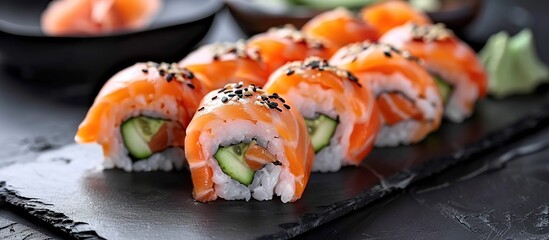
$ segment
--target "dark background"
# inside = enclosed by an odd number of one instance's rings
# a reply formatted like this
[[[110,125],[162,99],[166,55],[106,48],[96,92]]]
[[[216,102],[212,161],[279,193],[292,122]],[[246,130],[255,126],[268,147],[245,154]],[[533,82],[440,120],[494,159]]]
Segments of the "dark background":
[[[485,172],[483,168],[485,162],[494,161],[510,150],[549,140],[549,130],[545,130],[487,156],[461,165],[443,173],[440,177],[421,182],[402,192],[395,194],[306,234],[301,238],[414,239],[504,239],[508,238],[531,239],[549,239],[549,151],[545,150],[529,156],[516,159],[504,168]],[[33,152],[21,154],[26,149],[39,149],[51,147],[50,144],[63,145],[70,142],[77,125],[87,110],[85,99],[73,97],[78,89],[43,90],[44,88],[31,87],[3,70],[0,74],[0,147],[0,167],[32,158]],[[477,44],[483,42],[492,34],[504,28],[514,34],[525,26],[534,29],[539,54],[545,62],[549,62],[549,29],[546,25],[549,19],[549,1],[486,0],[481,14],[472,27],[465,32],[465,39]],[[36,239],[43,239],[57,235],[28,221],[15,214],[4,209],[0,206],[0,238],[21,239],[27,236]],[[203,42],[224,41],[233,41],[244,36],[224,10],[217,18],[212,30]],[[34,139],[35,135],[45,135],[49,139]],[[1,161],[9,156],[12,162]]]

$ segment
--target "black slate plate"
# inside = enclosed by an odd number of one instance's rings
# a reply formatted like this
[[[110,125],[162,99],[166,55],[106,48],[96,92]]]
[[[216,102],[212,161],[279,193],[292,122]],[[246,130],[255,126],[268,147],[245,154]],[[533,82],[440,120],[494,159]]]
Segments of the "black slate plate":
[[[303,239],[471,239],[549,239],[549,167],[549,125],[540,131],[483,157],[470,159],[467,163],[454,167],[426,181],[419,182],[394,198],[389,198],[345,216],[322,227],[304,234]]]
[[[359,208],[462,161],[479,156],[527,135],[549,123],[549,93],[540,93],[535,95],[516,97],[501,101],[488,99],[480,103],[475,117],[462,124],[445,123],[441,130],[419,145],[389,149],[376,149],[363,166],[345,168],[338,173],[326,174],[313,174],[303,198],[295,203],[283,204],[277,199],[268,202],[218,201],[208,204],[198,203],[192,200],[189,174],[185,172],[157,173],[127,173],[116,170],[103,171],[97,168],[101,160],[98,146],[85,146],[69,145],[57,150],[46,152],[34,161],[22,164],[16,164],[0,169],[0,179],[5,182],[0,192],[10,208],[39,219],[60,231],[75,237],[136,238],[183,238],[194,237],[229,238],[288,237],[295,236]]]
[[[6,64],[14,69],[24,78],[39,83],[66,85],[77,84],[96,84],[101,85],[106,78],[122,68],[139,61],[178,61],[204,37],[211,25],[215,14],[224,4],[219,0],[164,0],[163,7],[149,27],[140,31],[130,32],[123,32],[110,35],[86,37],[55,37],[44,35],[40,28],[40,15],[50,1],[44,0],[1,0],[0,5],[0,53],[3,57]]]

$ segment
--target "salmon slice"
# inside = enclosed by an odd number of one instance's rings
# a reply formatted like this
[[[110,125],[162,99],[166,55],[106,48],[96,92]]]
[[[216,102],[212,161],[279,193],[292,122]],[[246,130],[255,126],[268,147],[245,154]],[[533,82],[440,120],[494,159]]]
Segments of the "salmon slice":
[[[399,93],[387,93],[379,95],[377,102],[380,108],[380,112],[385,120],[385,124],[389,125],[393,125],[404,120],[413,119],[418,120],[422,120],[422,114],[409,100],[404,97]]]
[[[250,47],[258,49],[262,59],[266,63],[269,74],[273,72],[280,67],[289,62],[303,60],[308,57],[315,56],[327,59],[337,50],[337,46],[332,46],[331,43],[327,42],[323,39],[308,35],[298,30],[293,25],[287,25],[280,28],[273,28],[264,33],[258,34],[249,39],[248,44]]]
[[[322,154],[317,154],[315,162],[340,162],[340,166],[349,165],[358,165],[370,151],[380,127],[379,114],[377,109],[374,95],[369,86],[359,83],[357,78],[352,73],[329,64],[326,60],[316,57],[310,57],[302,61],[298,61],[287,64],[272,74],[264,88],[269,92],[277,92],[291,102],[296,103],[295,107],[304,114],[311,115],[310,106],[317,106],[314,114],[323,115],[343,124],[336,124],[332,134],[320,138],[330,141],[337,136],[335,132],[352,132],[351,136],[347,135],[338,137],[341,143],[338,150],[339,154],[328,155],[330,159],[326,159]],[[336,171],[340,168],[326,169],[318,164],[312,171]],[[332,113],[322,110],[325,105],[333,106],[336,117]],[[319,143],[325,148],[335,147],[332,145]]]
[[[51,3],[42,15],[41,23],[43,32],[49,35],[57,36],[70,35],[96,35],[115,32],[116,31],[133,30],[141,28],[147,25],[161,7],[162,0],[58,0]]]
[[[246,162],[250,168],[254,171],[256,171],[260,169],[265,165],[269,163],[273,163],[277,161],[276,156],[270,153],[264,148],[260,146],[254,141],[249,145],[244,157]]]
[[[251,85],[237,84],[226,84],[221,90],[213,91],[204,97],[198,110],[187,127],[185,141],[185,155],[190,167],[193,185],[194,186],[193,195],[197,201],[205,202],[217,199],[212,173],[212,167],[209,162],[214,153],[207,148],[217,137],[228,137],[219,135],[222,128],[236,128],[230,134],[243,134],[238,131],[240,127],[249,124],[267,126],[272,126],[272,130],[276,133],[277,138],[281,140],[280,151],[275,154],[271,154],[265,149],[255,144],[250,145],[245,155],[246,163],[254,170],[260,169],[267,163],[274,163],[280,160],[284,174],[292,174],[295,188],[290,198],[282,201],[295,201],[301,197],[310,175],[314,157],[314,153],[303,117],[297,110],[289,106],[289,101],[283,102],[280,97],[269,94],[261,88]],[[266,136],[258,134],[258,138]],[[234,121],[241,122],[236,125]]]
[[[443,24],[434,24],[424,25],[406,24],[395,28],[385,34],[380,40],[382,42],[395,45],[395,46],[407,49],[414,55],[420,57],[428,70],[441,81],[452,87],[447,102],[445,110],[445,116],[449,119],[455,122],[460,122],[471,115],[474,109],[475,103],[486,95],[488,82],[486,72],[483,65],[477,56],[473,49],[456,37],[450,30],[445,28]]]
[[[342,8],[338,8],[333,10],[325,12],[317,16],[310,20],[303,26],[302,30],[305,34],[325,40],[338,48],[342,47],[351,43],[360,42],[367,40],[371,40],[374,41],[378,39],[378,33],[376,29],[354,16],[349,10]]]
[[[410,22],[421,25],[431,23],[431,21],[426,14],[415,9],[406,2],[397,0],[392,0],[365,7],[362,11],[361,15],[363,20],[376,28],[381,36],[382,35],[393,28],[404,24]]]

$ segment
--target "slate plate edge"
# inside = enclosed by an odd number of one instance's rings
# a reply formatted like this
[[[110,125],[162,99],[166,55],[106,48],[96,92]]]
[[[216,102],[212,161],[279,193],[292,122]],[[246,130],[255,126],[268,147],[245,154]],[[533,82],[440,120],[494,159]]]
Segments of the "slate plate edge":
[[[0,181],[0,207],[4,207],[32,220],[51,229],[60,234],[64,237],[68,237],[76,239],[105,239],[98,235],[96,231],[91,228],[88,223],[75,221],[71,219],[65,214],[53,211],[47,208],[51,205],[34,198],[30,198],[21,196],[15,190],[10,190],[5,181]]]
[[[474,157],[480,157],[498,148],[514,142],[527,136],[549,124],[549,104],[546,104],[510,125],[502,129],[496,130],[475,142],[454,153],[450,156],[442,157],[430,160],[425,164],[408,172],[400,172],[388,178],[387,182],[398,182],[399,184],[388,187],[379,184],[369,190],[349,199],[332,204],[320,213],[311,213],[301,216],[296,223],[287,223],[279,226],[284,229],[274,234],[261,236],[260,239],[287,239],[298,235],[322,225],[353,211],[368,205],[387,196],[395,194],[412,184],[426,179],[451,167]],[[0,202],[4,202],[7,208],[28,216],[68,236],[78,239],[104,239],[85,222],[76,222],[64,214],[47,209],[48,204],[34,199],[21,196],[14,190],[10,190],[5,182],[0,182]],[[409,172],[417,172],[411,175]]]

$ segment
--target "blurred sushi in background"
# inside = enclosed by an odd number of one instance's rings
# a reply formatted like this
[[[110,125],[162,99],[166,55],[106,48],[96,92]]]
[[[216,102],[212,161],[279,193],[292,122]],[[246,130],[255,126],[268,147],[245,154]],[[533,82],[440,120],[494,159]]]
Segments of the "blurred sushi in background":
[[[249,47],[257,49],[261,55],[262,60],[267,64],[268,72],[271,73],[288,62],[302,60],[310,56],[317,56],[323,58],[329,58],[337,50],[337,46],[334,46],[320,38],[316,38],[308,35],[302,32],[291,25],[284,25],[286,26],[272,28],[265,32],[251,37],[247,43]]]
[[[375,96],[382,118],[382,128],[376,140],[375,145],[380,147],[389,146],[405,145],[418,142],[425,138],[428,134],[438,129],[441,122],[443,111],[443,101],[435,81],[419,62],[419,59],[406,50],[399,49],[391,45],[378,43],[363,42],[349,45],[339,50],[330,60],[330,64],[334,65],[351,72],[359,79],[360,83],[369,87]]]
[[[49,35],[57,36],[72,35],[99,35],[112,33],[120,31],[136,30],[144,27],[149,24],[151,20],[161,8],[162,4],[162,0],[57,0],[50,3],[48,7],[43,13],[41,22],[43,32]]]
[[[362,19],[376,28],[378,32],[382,35],[393,28],[410,22],[420,25],[432,23],[428,16],[424,13],[415,9],[406,2],[397,0],[391,0],[375,4],[364,8],[361,13]]]
[[[472,115],[477,101],[486,95],[488,86],[487,75],[481,62],[474,51],[466,44],[454,36],[452,32],[441,24],[419,26],[414,24],[408,24],[393,29],[386,33],[379,41],[389,43],[396,47],[409,50],[410,53],[420,58],[435,80],[443,97],[445,108],[444,112],[446,117],[453,122],[461,122],[468,117]]]
[[[203,46],[192,52],[179,62],[180,66],[188,68],[201,79],[205,87],[209,91],[222,88],[227,84],[237,82],[242,82],[245,84],[253,84],[256,86],[263,86],[268,78],[268,67],[263,60],[264,58],[259,50],[248,46],[242,41],[234,43],[216,43]]]
[[[324,12],[311,19],[302,27],[302,31],[310,36],[322,39],[339,48],[349,44],[369,40],[374,41],[378,39],[379,35],[377,30],[372,26],[355,16],[352,12],[345,8],[336,8],[336,9]]]

